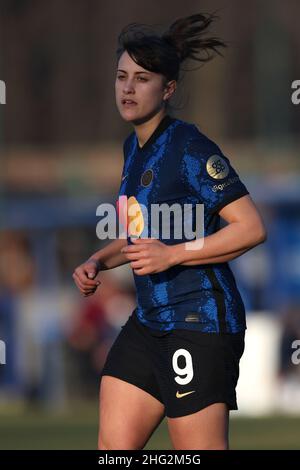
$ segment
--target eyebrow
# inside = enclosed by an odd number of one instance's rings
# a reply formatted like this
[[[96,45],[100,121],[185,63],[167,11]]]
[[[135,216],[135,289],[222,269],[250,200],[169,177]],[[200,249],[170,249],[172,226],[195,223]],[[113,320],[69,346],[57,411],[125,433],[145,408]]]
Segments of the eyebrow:
[[[135,72],[135,74],[150,74],[150,72],[144,71],[139,71]],[[126,71],[121,69],[117,69],[118,72],[128,73]]]

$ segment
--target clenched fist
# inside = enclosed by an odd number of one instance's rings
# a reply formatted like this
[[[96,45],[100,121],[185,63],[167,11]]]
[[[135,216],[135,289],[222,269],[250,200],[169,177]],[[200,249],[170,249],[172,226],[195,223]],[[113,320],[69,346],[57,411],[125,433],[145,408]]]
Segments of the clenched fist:
[[[90,258],[87,261],[76,268],[72,276],[74,280],[76,285],[81,293],[86,297],[93,294],[101,283],[98,279],[95,279],[97,275],[100,271],[100,267],[101,265],[99,261]]]

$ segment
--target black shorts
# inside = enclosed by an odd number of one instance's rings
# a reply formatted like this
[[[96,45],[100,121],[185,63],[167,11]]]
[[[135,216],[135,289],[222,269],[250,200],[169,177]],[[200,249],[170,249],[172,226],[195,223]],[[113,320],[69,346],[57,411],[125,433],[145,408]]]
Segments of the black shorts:
[[[245,332],[231,334],[205,333],[192,330],[179,329],[163,332],[144,326],[133,312],[120,332],[108,354],[101,376],[108,375],[116,377],[134,385],[147,392],[165,405],[165,415],[170,418],[188,415],[196,412],[211,404],[219,402],[226,403],[231,411],[238,409],[235,390],[239,375],[239,362],[244,350],[244,340]]]

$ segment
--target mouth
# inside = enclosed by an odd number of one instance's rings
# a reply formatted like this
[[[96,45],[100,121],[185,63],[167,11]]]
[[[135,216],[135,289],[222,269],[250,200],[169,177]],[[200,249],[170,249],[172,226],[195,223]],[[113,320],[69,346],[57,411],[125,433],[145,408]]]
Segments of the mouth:
[[[129,99],[122,99],[122,105],[125,107],[131,107],[136,105],[138,104],[134,101]]]

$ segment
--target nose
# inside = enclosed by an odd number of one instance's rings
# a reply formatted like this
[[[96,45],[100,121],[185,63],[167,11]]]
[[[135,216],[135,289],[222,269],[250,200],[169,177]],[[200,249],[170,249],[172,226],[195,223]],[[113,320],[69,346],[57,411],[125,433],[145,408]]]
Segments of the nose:
[[[133,81],[128,79],[128,80],[125,81],[124,84],[123,90],[124,94],[133,93],[134,93],[134,90]]]

